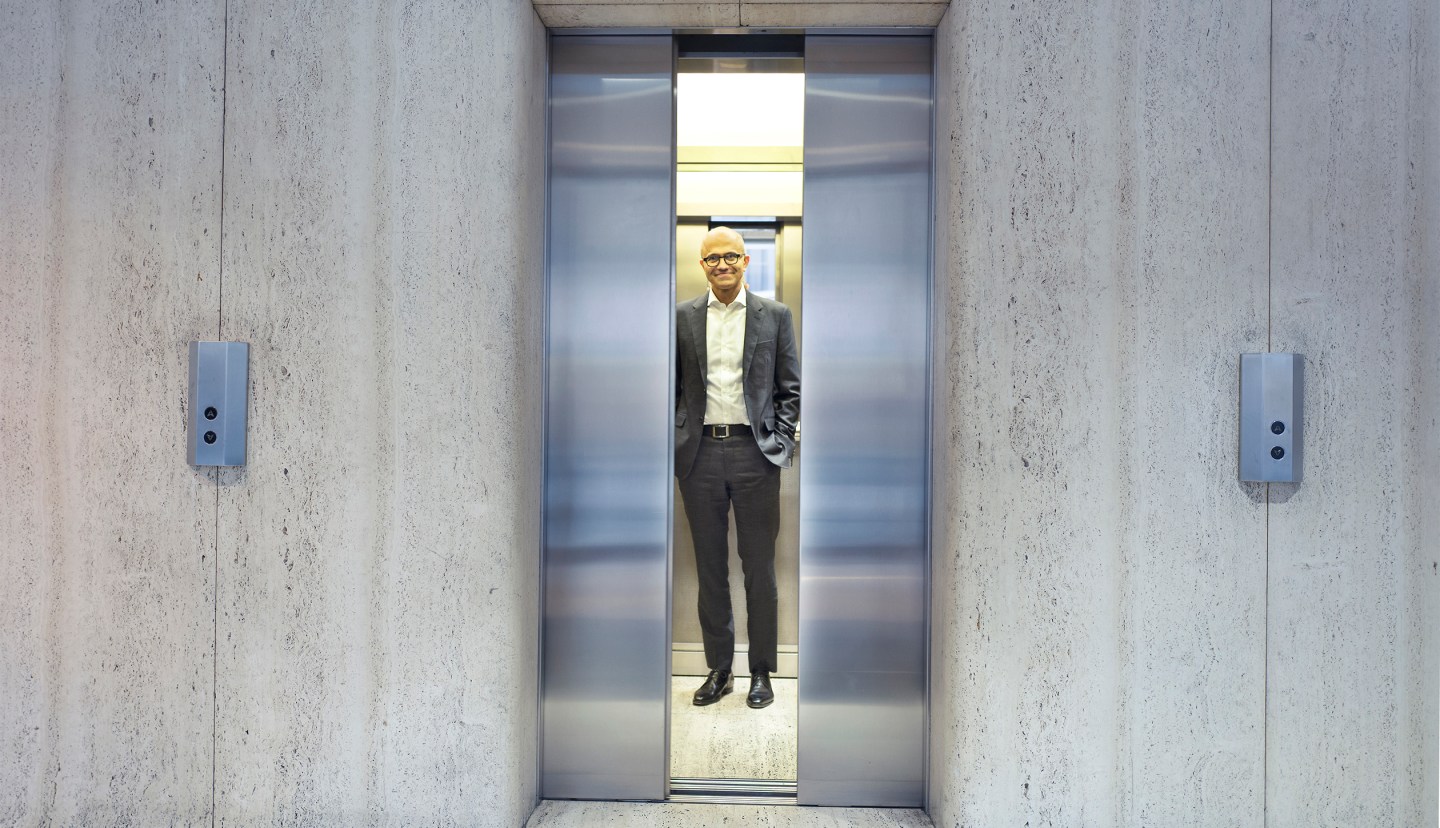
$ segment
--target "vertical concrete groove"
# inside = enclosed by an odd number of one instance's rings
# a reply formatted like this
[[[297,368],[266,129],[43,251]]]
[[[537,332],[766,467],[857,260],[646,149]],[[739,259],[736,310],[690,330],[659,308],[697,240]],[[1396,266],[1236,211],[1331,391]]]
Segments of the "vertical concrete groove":
[[[1272,296],[1274,255],[1273,236],[1274,138],[1274,0],[1269,1],[1269,29],[1267,33],[1267,87],[1266,106],[1267,112],[1266,245],[1266,352],[1273,350]],[[1261,733],[1261,801],[1262,807],[1261,824],[1268,827],[1268,773],[1270,764],[1268,748],[1270,683],[1270,549],[1270,484],[1265,483],[1264,539],[1265,569],[1262,651],[1263,655]]]
[[[214,570],[212,592],[212,724],[210,825],[214,828],[217,822],[218,756],[218,608],[220,588],[220,476],[217,470],[215,474],[214,537],[213,560]],[[228,90],[229,84],[228,39],[229,7],[225,0],[222,11],[222,38],[220,167],[217,290],[217,340],[223,340],[223,312],[226,215],[225,214],[226,130],[228,119]]]
[[[212,591],[212,710],[211,793],[210,821],[212,828],[215,827],[217,807],[216,796],[217,785],[216,776],[218,744],[218,598],[220,585],[219,580],[219,520],[220,498],[219,475],[217,471],[213,476],[215,483],[215,533],[213,554],[214,576]]]
[[[66,555],[63,521],[68,493],[63,481],[41,473],[39,530],[42,546],[43,593],[45,597],[44,656],[45,735],[40,753],[44,758],[44,768],[32,784],[37,793],[48,773],[48,789],[37,813],[42,824],[54,824],[59,799],[65,726],[66,678],[65,602],[72,589],[71,556]],[[41,325],[39,382],[45,383],[39,397],[44,469],[63,469],[68,446],[68,431],[58,378],[66,375],[61,326],[70,286],[65,276],[69,258],[67,241],[70,229],[67,181],[70,144],[57,140],[47,152],[47,188],[50,199],[44,245],[48,248],[46,285],[40,290]],[[61,11],[54,25],[56,75],[53,129],[56,137],[70,135],[71,116],[68,74],[73,75],[74,41],[68,8]]]
[[[1273,348],[1272,299],[1273,277],[1273,245],[1272,241],[1274,168],[1273,159],[1275,142],[1274,137],[1274,0],[1270,1],[1269,8],[1269,20],[1267,66],[1268,73],[1267,86],[1267,184],[1266,201],[1267,223],[1266,233],[1267,265],[1266,317],[1267,321],[1267,352]],[[1267,509],[1268,507],[1268,484],[1267,486]],[[1268,538],[1268,518],[1267,520],[1267,540]]]
[[[1270,681],[1270,655],[1269,651],[1270,633],[1270,483],[1265,483],[1265,565],[1263,663],[1261,737],[1262,760],[1261,779],[1262,825],[1268,826],[1268,771],[1270,766],[1268,748]]]
[[[36,755],[43,758],[43,769],[27,780],[40,808],[35,813],[43,820],[53,816],[58,794],[60,766],[58,739],[62,672],[60,663],[63,650],[54,644],[60,636],[61,596],[65,593],[61,545],[53,517],[64,494],[62,486],[52,485],[52,475],[39,474],[36,495],[38,510],[37,531],[41,546],[38,589],[44,603],[42,629],[44,674],[40,691],[44,698],[43,736],[39,741]],[[38,359],[39,369],[37,373],[38,421],[43,468],[61,468],[59,444],[56,436],[61,421],[57,416],[56,383],[60,310],[63,298],[63,245],[56,241],[56,224],[63,239],[64,227],[60,205],[64,198],[63,177],[64,145],[58,141],[49,146],[45,160],[47,195],[50,200],[42,244],[49,247],[44,285],[39,289]],[[68,39],[63,15],[52,32],[58,69],[52,120],[55,136],[66,136],[65,73]],[[38,801],[48,772],[49,790],[44,802]]]
[[[228,25],[229,21],[228,0],[226,0],[223,7],[222,32],[222,110],[221,115],[219,205],[217,300],[217,340],[223,340],[223,312],[225,248],[225,184],[226,162],[226,131],[228,116]],[[217,515],[218,513],[218,474],[217,476]]]

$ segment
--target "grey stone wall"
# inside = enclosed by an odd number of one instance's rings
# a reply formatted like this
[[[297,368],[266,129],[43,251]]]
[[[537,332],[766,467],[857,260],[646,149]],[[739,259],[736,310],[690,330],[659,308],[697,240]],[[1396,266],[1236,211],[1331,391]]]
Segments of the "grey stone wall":
[[[1277,3],[1270,7],[1220,0],[1211,3],[953,4],[939,30],[937,346],[931,815],[938,825],[1263,825],[1318,825],[1433,825],[1436,817],[1437,594],[1437,336],[1435,9],[1423,3]],[[1307,353],[1307,471],[1300,487],[1236,482],[1237,354],[1269,350]]]
[[[1440,502],[1440,453],[1437,449],[1437,395],[1440,391],[1440,138],[1440,10],[1434,2],[1287,2],[1275,3],[1271,227],[1271,341],[1273,349],[1307,354],[1307,475],[1301,486],[1271,486],[1267,726],[1267,803],[1274,825],[1435,825],[1437,818],[1437,699],[1440,695],[1440,539],[1435,514]]]
[[[215,338],[219,302],[220,175],[223,104],[223,2],[172,6],[9,2],[0,7],[0,323],[0,825],[207,823],[210,805],[214,657],[215,477],[185,465],[184,416],[188,340]]]
[[[0,223],[0,452],[0,562],[0,824],[334,824],[383,820],[516,826],[534,804],[542,268],[544,32],[529,3],[293,4],[230,1],[199,5],[6,3],[0,10]],[[186,342],[219,337],[252,343],[249,465],[220,474],[184,465]]]
[[[449,822],[518,825],[534,802],[544,33],[528,3],[288,4],[230,0],[204,4],[0,4],[0,580],[0,824]],[[1436,807],[1440,509],[1440,239],[1437,78],[1440,14],[1427,2],[1216,3],[954,4],[940,25],[932,808],[936,824],[1211,825],[1433,825]],[[1297,488],[1235,482],[1236,355],[1266,349],[1307,353],[1307,480]],[[252,342],[251,456],[246,469],[219,474],[183,465],[185,343],[215,336]]]

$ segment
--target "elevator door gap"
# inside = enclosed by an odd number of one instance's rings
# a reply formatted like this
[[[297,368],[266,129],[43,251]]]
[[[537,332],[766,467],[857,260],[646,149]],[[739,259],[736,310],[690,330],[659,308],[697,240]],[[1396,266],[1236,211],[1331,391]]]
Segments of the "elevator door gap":
[[[792,315],[797,351],[800,343],[804,84],[803,37],[683,36],[677,37],[676,88],[676,300],[684,305],[706,295],[711,286],[700,258],[707,233],[724,226],[737,233],[746,258],[742,278],[751,297],[782,303]],[[736,514],[728,517],[728,589],[734,641],[704,643],[696,546],[680,485],[674,495],[672,538],[670,773],[682,783],[678,791],[672,786],[671,801],[794,802],[798,759],[798,604],[799,450],[786,468],[777,471],[779,530],[771,556],[777,604],[771,613],[760,606],[757,623],[751,624]],[[706,648],[733,656],[734,693],[714,705],[694,706],[693,697],[712,667],[724,669],[723,656],[712,666]],[[760,668],[768,671],[775,702],[762,709],[750,709],[744,702],[750,688],[752,655],[757,655]],[[714,541],[715,532],[701,532],[701,540]],[[711,546],[706,566],[716,564]],[[712,606],[724,603],[712,595]]]

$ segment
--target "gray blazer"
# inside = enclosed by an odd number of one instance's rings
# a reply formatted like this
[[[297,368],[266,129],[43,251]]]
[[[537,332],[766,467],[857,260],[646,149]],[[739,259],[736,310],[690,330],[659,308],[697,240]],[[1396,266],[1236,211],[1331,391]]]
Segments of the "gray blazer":
[[[742,360],[744,401],[755,440],[767,458],[780,467],[791,466],[800,406],[800,369],[791,311],[783,304],[747,292],[745,339]],[[689,476],[699,449],[706,404],[707,342],[707,294],[678,304],[676,317],[677,363],[675,427],[675,475],[681,478]]]

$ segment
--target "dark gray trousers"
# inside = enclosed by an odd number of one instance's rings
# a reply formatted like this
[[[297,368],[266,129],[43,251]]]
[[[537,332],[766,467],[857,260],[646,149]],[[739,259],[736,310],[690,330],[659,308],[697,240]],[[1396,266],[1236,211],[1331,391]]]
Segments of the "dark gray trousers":
[[[738,552],[742,565],[748,621],[750,672],[777,670],[777,592],[774,568],[775,546],[779,528],[780,468],[766,458],[750,434],[723,439],[702,437],[694,467],[689,475],[678,482],[690,526],[695,550],[699,588],[698,612],[708,668],[714,670],[732,671],[735,635],[729,583],[728,514],[734,504]]]

